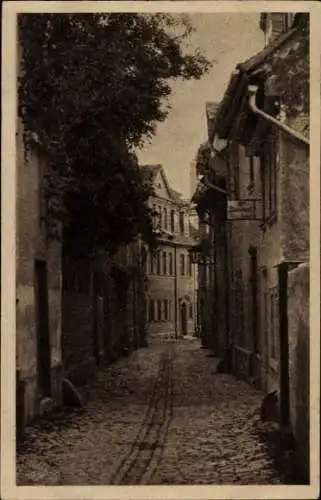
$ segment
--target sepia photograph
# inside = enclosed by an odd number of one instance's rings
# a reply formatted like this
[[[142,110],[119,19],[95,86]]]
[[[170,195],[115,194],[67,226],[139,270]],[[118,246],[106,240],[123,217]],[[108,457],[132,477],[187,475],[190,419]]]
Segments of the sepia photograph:
[[[307,486],[311,484],[310,267],[310,134],[310,11],[295,6],[288,10],[261,8],[202,11],[164,8],[142,9],[106,8],[106,2],[63,2],[35,2],[38,8],[16,8],[13,70],[16,83],[12,138],[14,151],[15,273],[14,277],[13,364],[2,357],[2,377],[13,367],[14,468],[17,495],[21,487],[46,486],[56,495],[54,487],[79,486]],[[2,282],[2,298],[7,293]],[[318,406],[318,393],[312,406]]]

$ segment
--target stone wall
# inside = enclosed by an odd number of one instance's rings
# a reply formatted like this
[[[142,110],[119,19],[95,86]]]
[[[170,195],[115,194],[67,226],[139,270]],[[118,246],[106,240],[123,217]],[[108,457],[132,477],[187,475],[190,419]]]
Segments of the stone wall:
[[[302,264],[288,273],[288,318],[289,340],[289,362],[290,394],[290,415],[292,427],[296,442],[296,475],[303,481],[308,481],[309,473],[309,393],[310,386],[309,375],[309,270],[309,264]]]
[[[280,181],[280,187],[282,195],[281,204],[281,212],[282,234],[281,239],[283,256],[286,261],[307,261],[309,257],[309,152],[307,146],[292,138],[284,134],[280,143],[280,162],[282,175]]]

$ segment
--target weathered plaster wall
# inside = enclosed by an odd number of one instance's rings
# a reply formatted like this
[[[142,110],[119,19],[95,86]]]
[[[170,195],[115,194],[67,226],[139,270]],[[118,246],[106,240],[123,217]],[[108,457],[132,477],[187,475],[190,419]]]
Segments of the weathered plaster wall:
[[[308,148],[298,141],[290,137],[283,135],[282,140],[280,145],[281,183],[280,187],[282,195],[281,207],[282,229],[281,239],[283,255],[286,260],[291,261],[306,261],[309,257],[309,163]]]
[[[59,404],[61,400],[61,254],[61,247],[59,243],[46,240],[45,228],[40,219],[41,193],[41,178],[46,167],[45,160],[32,152],[26,155],[22,138],[22,124],[18,120],[17,139],[17,221],[16,272],[16,357],[17,383],[22,387],[19,393],[21,400],[18,402],[21,421],[30,421],[41,409],[39,403],[37,379],[37,324],[35,290],[36,277],[35,272],[35,259],[47,262],[47,274],[51,362],[51,394],[55,404]]]
[[[309,377],[309,268],[309,264],[302,264],[289,272],[288,279],[288,317],[289,339],[289,359],[290,393],[290,413],[292,428],[296,441],[296,474],[304,481],[308,481],[309,469],[309,391],[310,384]]]
[[[187,306],[187,322],[188,334],[193,334],[195,330],[196,312],[196,288],[195,265],[192,266],[192,276],[180,276],[180,254],[185,253],[185,259],[186,273],[188,270],[187,262],[188,254],[187,249],[182,247],[177,247],[176,252],[176,267],[175,264],[175,253],[172,246],[167,247],[162,245],[160,252],[165,250],[172,253],[174,257],[173,261],[173,275],[159,275],[148,273],[147,276],[148,283],[147,296],[147,300],[167,300],[171,301],[171,319],[167,321],[164,320],[151,322],[148,323],[148,334],[152,336],[155,335],[175,336],[176,328],[176,322],[177,320],[178,336],[181,331],[179,308],[183,299]],[[193,317],[189,318],[189,305],[191,304],[193,308]],[[150,267],[147,269],[150,271]]]
[[[253,350],[252,328],[253,310],[250,279],[250,263],[249,246],[255,247],[259,250],[261,233],[260,226],[262,221],[235,220],[229,222],[230,228],[229,247],[230,257],[229,261],[230,275],[230,321],[231,339],[234,347],[233,358],[233,368],[237,376],[246,379],[250,377],[261,378],[260,367],[251,361],[251,354]],[[258,159],[254,159],[254,166],[253,170],[254,178],[251,184],[249,159],[246,155],[243,146],[238,146],[239,156],[238,160],[239,170],[239,199],[250,199],[261,198],[260,172]],[[234,162],[235,158],[232,154],[230,161]],[[237,279],[237,274],[241,273],[241,279]]]

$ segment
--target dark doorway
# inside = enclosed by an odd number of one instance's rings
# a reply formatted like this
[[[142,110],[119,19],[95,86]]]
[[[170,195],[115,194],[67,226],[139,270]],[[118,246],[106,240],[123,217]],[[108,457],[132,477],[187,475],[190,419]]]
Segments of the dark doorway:
[[[51,395],[51,363],[50,340],[49,313],[47,274],[47,266],[45,261],[35,260],[35,289],[36,321],[37,343],[37,367],[38,389],[40,398],[46,397]]]
[[[187,307],[185,303],[184,302],[181,306],[180,313],[181,311],[181,332],[183,336],[186,336],[187,334]]]

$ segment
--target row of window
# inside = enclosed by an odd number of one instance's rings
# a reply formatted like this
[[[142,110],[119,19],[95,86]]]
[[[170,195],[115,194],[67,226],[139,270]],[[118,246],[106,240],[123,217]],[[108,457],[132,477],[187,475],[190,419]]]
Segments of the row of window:
[[[169,210],[166,207],[158,206],[155,203],[153,206],[153,212],[156,214],[157,220],[156,226],[160,229],[168,230],[173,233],[175,232],[175,223],[176,213],[174,209]],[[181,234],[185,234],[185,230],[189,228],[186,227],[185,212],[178,212],[178,230]]]
[[[147,264],[146,273],[161,275],[167,275],[172,276],[175,274],[174,261],[174,256],[172,252],[168,251],[159,251],[153,256],[149,256]],[[190,256],[183,253],[181,253],[179,257],[179,272],[181,276],[192,276],[192,262]]]
[[[278,343],[279,321],[279,300],[277,287],[271,288],[267,288],[266,277],[263,276],[261,280],[261,302],[257,303],[258,311],[258,315],[264,328],[264,336],[268,343],[269,352],[272,359],[277,359],[279,354]],[[235,291],[234,298],[235,320],[236,328],[240,343],[243,343],[245,332],[244,296],[244,284],[241,270],[237,270],[235,277]],[[262,352],[262,347],[261,343],[263,339],[256,344],[258,354]]]
[[[241,193],[241,186],[240,157],[244,160],[248,162],[248,190],[252,195],[255,191],[255,185],[258,180],[258,176],[256,181],[255,171],[257,166],[257,173],[260,174],[260,189],[262,194],[263,210],[263,221],[271,220],[276,215],[277,207],[277,165],[278,163],[276,137],[271,132],[261,151],[260,156],[256,157],[252,156],[247,157],[240,151],[245,148],[235,145],[231,152],[231,158],[233,165],[233,174],[230,180],[230,188],[232,196],[238,199],[242,198]]]
[[[150,299],[148,304],[147,319],[148,322],[173,321],[172,305],[172,301],[167,299]],[[188,311],[189,319],[193,319],[193,307],[190,303]]]
[[[150,299],[148,306],[148,319],[147,317],[148,322],[165,321],[172,321],[172,301],[167,299]]]

